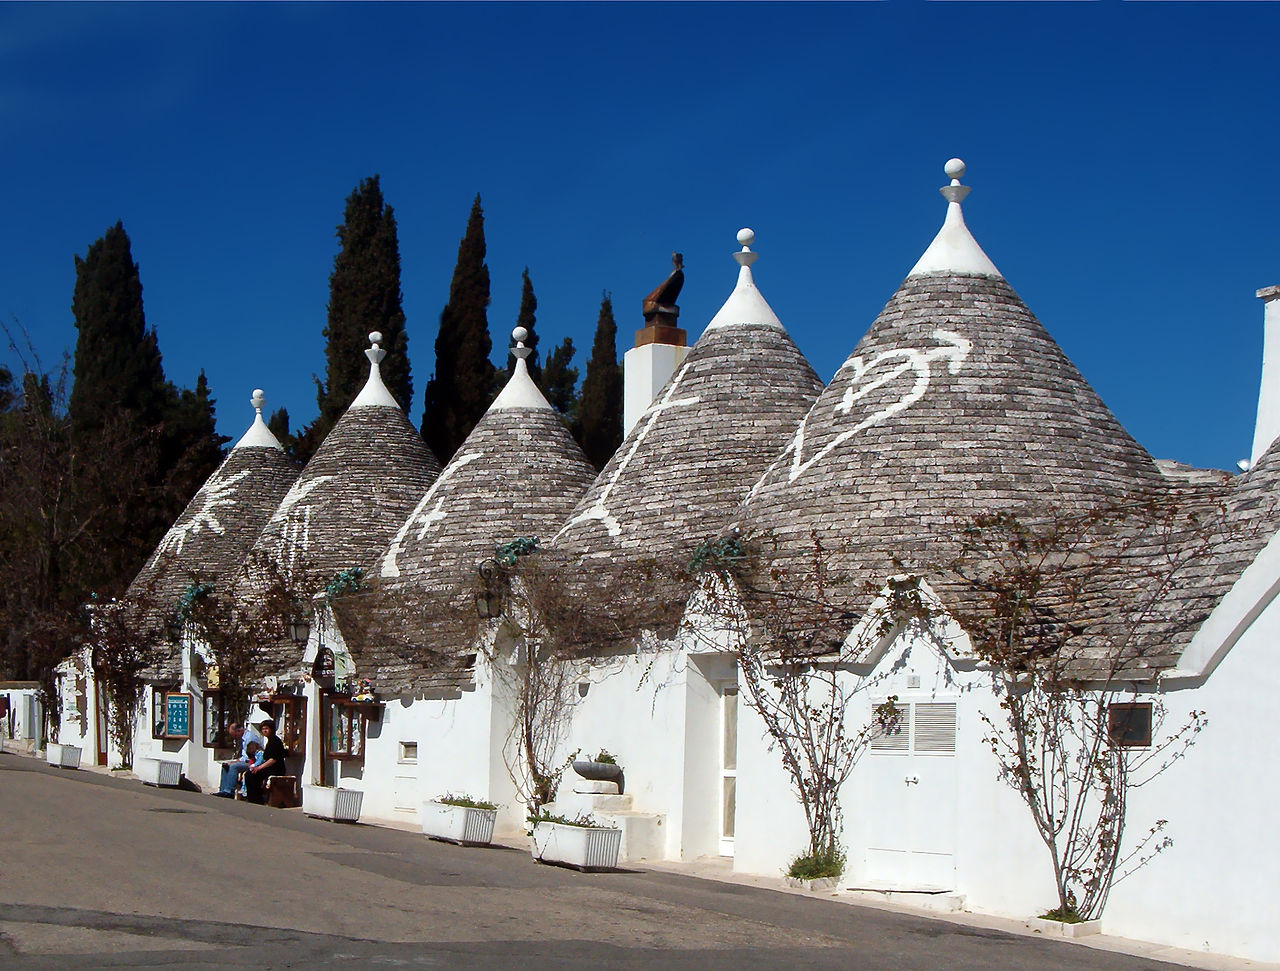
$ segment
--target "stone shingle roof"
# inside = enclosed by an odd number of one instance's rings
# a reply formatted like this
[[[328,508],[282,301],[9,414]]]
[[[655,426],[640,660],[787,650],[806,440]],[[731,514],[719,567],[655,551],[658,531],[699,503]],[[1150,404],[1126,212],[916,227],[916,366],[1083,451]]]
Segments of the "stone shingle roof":
[[[958,211],[964,188],[957,181],[943,191],[949,202],[947,224],[831,381],[775,462],[755,485],[735,518],[749,540],[762,544],[768,562],[792,569],[810,560],[817,541],[831,559],[849,610],[860,613],[870,603],[869,589],[902,572],[927,572],[930,565],[948,560],[958,528],[978,513],[1056,510],[1068,514],[1127,497],[1162,493],[1167,482],[1148,454],[1128,434],[970,236]]]
[[[365,609],[378,613],[377,623],[344,623],[344,639],[359,641],[365,667],[360,676],[369,677],[384,691],[414,691],[437,685],[439,660],[474,651],[476,645],[458,632],[476,627],[475,594],[478,564],[492,558],[497,545],[525,536],[548,541],[595,479],[595,472],[561,420],[530,379],[522,358],[507,386],[391,539],[375,573],[383,594],[366,601]]]
[[[739,284],[677,370],[628,435],[554,541],[557,551],[583,559],[679,555],[721,530],[726,518],[790,436],[821,390],[821,382],[755,286],[749,265],[756,255],[743,246]]]
[[[328,435],[273,514],[252,548],[250,559],[267,558],[300,583],[323,586],[339,572],[361,567],[369,575],[397,529],[441,472],[439,463],[383,386],[375,359],[368,384]],[[296,662],[291,645],[278,645],[268,663],[285,670]],[[238,595],[253,597],[256,578],[245,575]]]
[[[195,580],[212,583],[232,578],[271,515],[298,476],[298,467],[284,452],[261,418],[260,392],[255,392],[256,418],[251,427],[188,504],[125,593],[125,598],[153,603],[158,623],[168,622],[184,590]],[[180,675],[181,661],[175,649],[154,676],[167,680]]]

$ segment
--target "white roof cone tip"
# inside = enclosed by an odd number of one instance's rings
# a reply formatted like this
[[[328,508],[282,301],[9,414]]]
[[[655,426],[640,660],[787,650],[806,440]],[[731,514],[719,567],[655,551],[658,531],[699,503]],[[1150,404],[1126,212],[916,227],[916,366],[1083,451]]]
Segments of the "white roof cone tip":
[[[755,235],[752,229],[744,228],[737,233],[737,239],[742,248],[732,256],[740,267],[737,285],[726,301],[708,325],[706,330],[749,324],[763,325],[783,329],[781,322],[755,285],[751,268],[759,255],[749,248],[755,243]]]
[[[552,411],[552,407],[533,381],[529,373],[526,360],[534,351],[523,343],[528,337],[528,331],[523,327],[518,326],[511,332],[516,344],[510,352],[516,359],[514,370],[503,390],[490,406],[488,410],[543,409]]]
[[[388,353],[379,346],[384,336],[376,331],[368,334],[371,345],[364,353],[370,362],[370,375],[365,385],[349,407],[389,407],[400,408],[399,404],[384,384],[380,371],[380,363]]]
[[[250,401],[256,412],[254,420],[249,429],[233,447],[233,449],[257,447],[272,448],[283,451],[282,446],[263,420],[262,411],[265,404],[265,396],[262,389],[254,389]]]
[[[964,221],[961,203],[971,190],[959,182],[966,170],[965,162],[953,157],[944,165],[944,170],[951,182],[939,190],[949,204],[943,225],[926,251],[908,274],[908,278],[935,273],[952,273],[981,275],[1002,278],[1001,274],[973,237]]]

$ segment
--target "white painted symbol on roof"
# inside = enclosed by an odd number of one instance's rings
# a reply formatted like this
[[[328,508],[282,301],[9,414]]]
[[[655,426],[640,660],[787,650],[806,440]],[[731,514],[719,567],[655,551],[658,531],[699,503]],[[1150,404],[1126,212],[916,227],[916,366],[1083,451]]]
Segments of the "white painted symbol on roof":
[[[854,426],[841,432],[808,459],[803,456],[807,418],[801,422],[792,441],[778,461],[791,457],[787,481],[791,482],[852,437],[870,427],[881,423],[910,407],[924,396],[929,386],[932,361],[946,361],[949,372],[956,375],[972,349],[972,342],[954,332],[938,329],[931,336],[941,344],[931,349],[897,348],[882,352],[866,362],[859,356],[850,357],[833,379],[833,385],[843,372],[849,371],[849,386],[833,410],[838,414],[848,415],[857,401],[910,371],[914,371],[915,381],[897,400],[865,417]],[[768,475],[768,470],[753,488],[748,498],[753,497]]]
[[[317,488],[335,477],[334,475],[321,475],[305,481],[300,480],[293,485],[273,516],[272,523],[281,523],[281,538],[277,544],[276,553],[282,558],[287,555],[288,564],[293,565],[299,551],[309,547],[309,530],[311,515],[311,504],[304,505],[299,509],[294,509]]]
[[[217,511],[222,508],[234,506],[236,486],[250,474],[250,470],[243,470],[223,480],[211,481],[205,487],[201,504],[190,520],[180,525],[175,525],[164,538],[150,561],[153,566],[164,553],[181,554],[187,538],[205,530],[222,536],[226,530],[217,517]]]
[[[434,508],[428,512],[422,512],[436,495],[437,491],[462,468],[481,457],[482,453],[476,452],[461,456],[450,463],[419,502],[395,536],[382,562],[380,572],[382,577],[389,578],[399,577],[401,573],[398,563],[398,556],[403,547],[404,541],[410,530],[417,524],[422,525],[416,538],[419,543],[434,524],[445,517],[447,513],[443,508],[444,498],[437,500]]]
[[[553,542],[579,523],[599,520],[604,524],[610,537],[618,537],[621,532],[621,525],[608,509],[607,502],[620,477],[631,461],[657,421],[665,411],[698,403],[701,396],[692,396],[676,399],[674,396],[691,362],[686,360],[660,400],[653,403],[640,419],[639,429],[627,453],[619,463],[591,506],[568,521],[556,535]]]

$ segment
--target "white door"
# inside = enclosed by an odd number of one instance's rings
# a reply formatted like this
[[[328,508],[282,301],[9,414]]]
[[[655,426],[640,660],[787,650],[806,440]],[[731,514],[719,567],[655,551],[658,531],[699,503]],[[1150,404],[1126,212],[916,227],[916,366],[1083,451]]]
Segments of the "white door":
[[[954,890],[957,780],[955,753],[956,731],[956,703],[947,701],[898,702],[901,717],[892,729],[876,734],[863,763],[869,784],[867,791],[876,797],[864,806],[866,888],[929,891]]]
[[[719,852],[721,856],[733,857],[734,845],[736,802],[736,762],[738,707],[738,689],[736,684],[726,684],[720,688],[721,729],[720,734],[720,813]]]

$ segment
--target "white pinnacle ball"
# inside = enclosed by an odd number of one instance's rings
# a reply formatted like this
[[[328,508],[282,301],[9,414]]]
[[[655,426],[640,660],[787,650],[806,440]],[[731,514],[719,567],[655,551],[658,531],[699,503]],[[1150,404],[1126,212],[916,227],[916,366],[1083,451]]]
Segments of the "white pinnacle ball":
[[[966,169],[964,161],[958,158],[953,158],[945,162],[944,171],[948,178],[955,179],[959,179],[964,176]]]
[[[755,240],[755,233],[749,228],[742,228],[737,234],[737,239],[738,243],[744,246],[749,246],[753,244]]]
[[[251,396],[251,405],[256,408],[261,408],[265,402],[265,395],[263,389],[254,389]]]
[[[528,330],[522,326],[518,326],[512,330],[512,338],[519,343],[525,341],[528,337]]]
[[[383,335],[377,331],[373,331],[368,336],[371,343],[378,344],[383,340]]]

